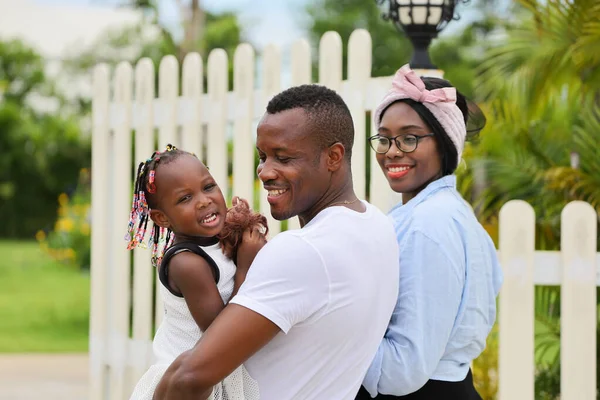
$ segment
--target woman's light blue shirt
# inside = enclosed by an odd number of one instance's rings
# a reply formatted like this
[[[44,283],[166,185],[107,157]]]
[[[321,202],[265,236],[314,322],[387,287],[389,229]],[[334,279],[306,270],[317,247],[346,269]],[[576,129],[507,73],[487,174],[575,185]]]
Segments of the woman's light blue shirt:
[[[385,336],[362,384],[373,397],[378,393],[399,396],[415,392],[429,380],[460,381],[466,377],[470,364],[485,348],[486,339],[496,319],[496,300],[503,278],[495,247],[490,237],[477,220],[470,206],[456,190],[456,176],[446,176],[430,184],[414,198],[404,205],[398,205],[391,210],[389,215],[394,224],[400,249],[399,265],[400,269],[399,297]]]

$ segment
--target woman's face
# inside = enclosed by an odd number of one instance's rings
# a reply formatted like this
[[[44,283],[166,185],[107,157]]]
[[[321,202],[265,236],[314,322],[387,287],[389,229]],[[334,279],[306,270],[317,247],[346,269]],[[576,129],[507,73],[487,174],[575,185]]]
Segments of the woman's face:
[[[431,182],[441,177],[441,158],[436,139],[432,136],[422,137],[432,133],[431,129],[409,105],[403,102],[396,102],[389,106],[383,114],[379,129],[378,134],[390,138],[409,134],[419,137],[417,147],[413,152],[403,153],[396,145],[394,140],[386,154],[375,153],[377,160],[388,181],[390,186],[394,191],[402,194],[404,204],[414,197]],[[402,140],[401,136],[398,140]]]

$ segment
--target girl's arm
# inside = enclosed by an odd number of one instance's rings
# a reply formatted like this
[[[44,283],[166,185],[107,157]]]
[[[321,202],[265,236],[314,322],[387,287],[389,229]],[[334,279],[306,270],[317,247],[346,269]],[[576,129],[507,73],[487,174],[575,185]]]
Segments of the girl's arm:
[[[249,269],[253,261],[257,254],[267,242],[265,237],[257,225],[252,230],[248,230],[244,232],[241,243],[237,251],[237,258],[236,263],[237,267],[234,282],[234,290],[231,296],[232,299],[237,293],[239,289],[245,280]]]
[[[237,268],[234,280],[234,289],[231,298],[234,297],[245,280],[248,271],[257,253],[267,243],[266,236],[268,230],[267,221],[265,217],[251,209],[248,201],[235,195],[232,200],[232,207],[228,211],[225,225],[220,235],[221,245],[226,256],[232,259],[235,263]]]
[[[202,331],[206,331],[210,325],[225,306],[218,290],[212,270],[207,261],[203,258],[193,253],[185,251],[173,256],[169,264],[169,284],[173,290],[177,291],[182,294],[191,313],[195,321]]]
[[[219,293],[211,267],[205,259],[191,252],[182,252],[171,258],[169,265],[169,284],[172,289],[182,294],[195,321],[202,331],[206,330],[225,306]],[[231,296],[233,298],[245,280],[249,268],[257,253],[267,243],[264,236],[256,227],[250,231],[244,232],[242,242],[239,246],[237,253],[237,268],[234,280],[234,290]]]

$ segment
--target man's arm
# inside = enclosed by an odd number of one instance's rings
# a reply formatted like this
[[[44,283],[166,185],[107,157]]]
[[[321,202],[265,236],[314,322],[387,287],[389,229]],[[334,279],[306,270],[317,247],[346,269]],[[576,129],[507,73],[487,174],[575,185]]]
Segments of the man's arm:
[[[259,252],[251,267],[247,278],[239,293],[216,318],[194,348],[176,359],[164,375],[155,393],[154,400],[168,400],[205,399],[210,393],[212,387],[221,381],[276,336],[279,332],[288,333],[291,328],[325,307],[329,298],[329,279],[320,256],[314,247],[301,238],[284,233],[278,235]]]
[[[201,338],[195,347],[179,356],[166,371],[157,388],[154,395],[154,400],[194,400],[205,399],[210,395],[213,386],[221,381],[230,374],[256,352],[262,348],[280,332],[279,327],[268,319],[257,313],[237,304],[230,304],[221,312]]]

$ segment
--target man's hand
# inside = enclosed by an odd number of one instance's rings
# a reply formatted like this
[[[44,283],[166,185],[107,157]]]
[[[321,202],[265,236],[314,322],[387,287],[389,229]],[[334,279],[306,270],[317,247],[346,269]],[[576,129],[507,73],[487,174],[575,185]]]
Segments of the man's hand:
[[[189,380],[182,376],[182,365],[185,364],[192,353],[192,350],[188,350],[180,355],[171,365],[164,374],[155,391],[153,398],[153,400],[166,399],[177,399],[184,398],[184,395],[200,390],[193,386],[193,380]],[[212,387],[193,396],[198,400],[208,400],[212,392]]]
[[[154,400],[191,400],[206,399],[210,394],[214,385],[220,382],[276,336],[280,331],[279,327],[263,316],[245,307],[235,304],[230,304],[219,315],[204,334],[194,348],[182,354],[172,363],[163,376],[154,394]]]

